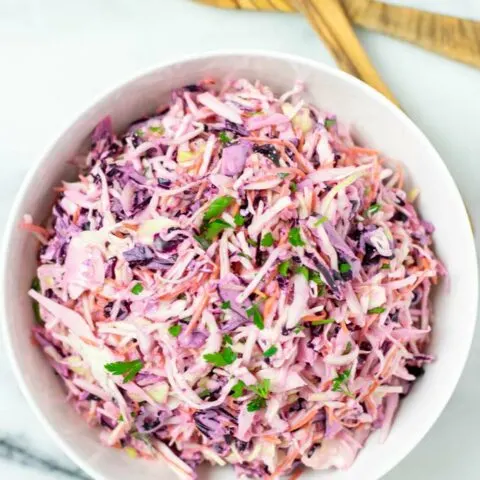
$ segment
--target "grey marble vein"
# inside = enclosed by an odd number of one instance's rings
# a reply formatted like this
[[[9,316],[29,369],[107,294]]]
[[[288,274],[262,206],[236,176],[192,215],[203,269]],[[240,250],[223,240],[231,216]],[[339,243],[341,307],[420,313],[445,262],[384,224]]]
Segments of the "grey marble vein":
[[[83,473],[80,469],[67,467],[62,465],[54,459],[41,456],[36,452],[23,446],[16,440],[8,436],[0,437],[0,458],[7,461],[34,469],[57,475],[61,475],[69,479],[82,480],[92,480],[88,476]]]

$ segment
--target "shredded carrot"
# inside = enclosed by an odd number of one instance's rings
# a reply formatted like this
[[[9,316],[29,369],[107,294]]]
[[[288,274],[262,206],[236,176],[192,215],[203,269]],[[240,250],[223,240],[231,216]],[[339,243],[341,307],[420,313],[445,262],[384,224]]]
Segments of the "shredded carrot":
[[[20,228],[30,232],[39,234],[46,237],[47,238],[49,237],[49,233],[48,230],[43,227],[36,225],[32,223],[28,223],[23,221],[20,224]]]
[[[323,320],[326,318],[326,313],[327,312],[323,311],[318,314],[314,315],[306,315],[301,318],[302,322],[311,322]]]
[[[351,154],[359,154],[374,155],[378,155],[379,153],[377,150],[358,146],[354,146],[347,149],[347,152]]]
[[[296,469],[292,475],[291,475],[289,480],[296,480],[304,473],[304,469],[300,467]]]
[[[192,332],[195,327],[196,327],[201,316],[204,310],[208,304],[210,299],[210,295],[207,293],[205,293],[201,300],[201,301],[197,309],[194,313],[190,322],[187,327],[186,332],[188,334]]]
[[[302,427],[311,421],[312,421],[318,412],[319,408],[314,408],[309,411],[309,412],[293,425],[289,428],[290,433],[291,432],[298,429]]]
[[[277,467],[274,472],[270,477],[271,480],[275,479],[291,466],[296,459],[298,457],[299,453],[297,450],[293,450],[293,452],[287,455],[283,460]]]

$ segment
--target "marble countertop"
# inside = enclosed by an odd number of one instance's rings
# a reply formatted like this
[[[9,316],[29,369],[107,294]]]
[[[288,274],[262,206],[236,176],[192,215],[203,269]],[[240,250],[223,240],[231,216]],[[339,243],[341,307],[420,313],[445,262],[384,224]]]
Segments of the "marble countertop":
[[[0,222],[4,224],[15,194],[28,169],[63,128],[94,98],[115,84],[156,63],[182,54],[220,48],[260,48],[295,53],[331,64],[333,60],[303,19],[295,15],[219,11],[192,4],[186,0],[84,0],[76,2],[57,0],[0,0],[0,57],[2,64],[0,75]],[[361,39],[381,74],[407,112],[438,149],[460,189],[478,233],[480,229],[480,147],[478,132],[480,113],[480,71],[439,57],[409,45],[368,32],[359,32]],[[389,480],[425,480],[476,479],[480,470],[479,446],[480,404],[480,328],[477,333],[467,367],[454,396],[439,420],[418,447],[385,478]],[[14,480],[87,479],[73,464],[52,441],[29,409],[16,384],[4,352],[0,347],[0,477]],[[480,19],[480,3],[476,0],[395,0],[396,3],[435,9],[440,12]]]

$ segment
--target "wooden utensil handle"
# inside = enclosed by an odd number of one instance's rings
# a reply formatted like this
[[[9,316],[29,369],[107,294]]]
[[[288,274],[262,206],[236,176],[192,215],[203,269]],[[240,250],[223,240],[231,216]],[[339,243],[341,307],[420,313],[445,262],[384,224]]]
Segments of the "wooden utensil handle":
[[[369,0],[342,0],[347,14],[354,23],[365,28],[393,36],[420,46],[428,50],[474,66],[480,67],[480,22],[427,12],[411,8],[391,5]]]
[[[480,67],[480,22],[418,10],[413,8],[396,6],[370,0],[341,0],[350,21],[362,27],[398,38],[420,46],[428,50],[474,66]],[[201,3],[224,8],[229,8],[291,12],[295,11],[294,0],[195,0]]]
[[[293,5],[305,15],[315,30],[322,38],[341,68],[366,82],[383,94],[393,102],[398,103],[371,63],[367,55],[356,36],[344,11],[338,0],[295,0]]]

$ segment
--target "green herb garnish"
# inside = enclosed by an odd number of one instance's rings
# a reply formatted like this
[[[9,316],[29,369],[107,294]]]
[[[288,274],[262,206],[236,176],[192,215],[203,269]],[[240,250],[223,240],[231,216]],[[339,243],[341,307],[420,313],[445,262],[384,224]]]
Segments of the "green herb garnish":
[[[211,391],[207,389],[205,389],[199,393],[198,396],[202,399],[204,399],[210,396],[211,395]]]
[[[384,263],[381,267],[382,270],[389,270],[390,268],[390,264],[388,263]]]
[[[297,325],[294,330],[295,335],[296,334],[299,334],[304,328],[304,326],[302,325]]]
[[[177,324],[168,328],[168,331],[170,335],[174,337],[178,337],[180,334],[182,330],[182,326],[178,324]]]
[[[289,176],[289,173],[283,172],[277,174],[279,178],[284,179]]]
[[[232,387],[232,397],[235,398],[239,398],[244,394],[244,390],[246,387],[245,383],[244,382],[240,380]]]
[[[207,224],[205,233],[203,235],[207,241],[211,241],[224,230],[227,228],[234,228],[229,223],[221,219],[216,219]]]
[[[264,379],[256,385],[249,386],[248,389],[262,398],[268,398],[271,383],[270,379]]]
[[[211,243],[211,242],[202,236],[200,235],[194,235],[194,237],[203,249],[206,250],[210,247]]]
[[[254,399],[247,404],[247,411],[249,412],[253,412],[257,411],[266,407],[266,400],[263,398],[259,397],[255,397]]]
[[[348,388],[347,383],[351,373],[351,371],[349,368],[332,380],[332,391],[337,392],[341,392],[347,395],[348,396],[353,397],[353,395]]]
[[[221,309],[227,309],[231,308],[231,302],[229,301],[225,301],[221,303]]]
[[[165,131],[164,127],[162,126],[150,126],[149,128],[150,132],[159,134],[163,134]]]
[[[370,309],[366,312],[369,314],[380,314],[386,311],[387,310],[383,307],[377,307]]]
[[[265,329],[264,328],[264,323],[262,315],[257,305],[256,304],[252,304],[252,306],[246,310],[248,317],[253,317],[252,321],[253,321],[254,325],[261,330]]]
[[[207,354],[203,355],[203,357],[207,362],[212,364],[218,367],[223,367],[231,364],[237,359],[237,355],[230,347],[226,347],[219,352]]]
[[[310,273],[308,268],[302,265],[296,268],[295,273],[302,274],[306,279],[308,282]]]
[[[371,216],[372,215],[379,211],[381,209],[381,205],[377,203],[373,203],[366,211],[367,215]]]
[[[234,202],[234,198],[230,196],[221,196],[212,201],[204,215],[204,221],[207,221],[219,216]]]
[[[315,271],[310,269],[309,274],[309,279],[318,285],[324,285],[324,283],[321,277],[319,272]]]
[[[254,247],[257,247],[258,246],[258,242],[250,238],[248,238],[246,239],[248,244]]]
[[[294,227],[289,231],[288,238],[289,241],[292,246],[304,246],[305,242],[302,240],[299,227]]]
[[[238,213],[234,215],[234,222],[236,226],[243,226],[245,222],[245,217],[244,217]]]
[[[233,343],[232,337],[229,335],[227,334],[223,336],[223,340],[225,344],[230,345],[234,344]]]
[[[336,125],[336,119],[332,118],[328,118],[324,120],[324,125],[327,130]]]
[[[132,293],[135,295],[138,295],[143,292],[144,288],[142,284],[141,283],[137,283],[132,287],[131,292]]]
[[[122,375],[124,378],[123,383],[127,383],[135,378],[138,373],[140,372],[144,365],[141,360],[134,360],[125,362],[121,361],[112,363],[105,364],[104,367],[106,370],[114,375]]]
[[[224,145],[226,145],[231,142],[231,140],[225,131],[221,131],[223,132],[220,132],[219,137],[220,142]]]
[[[279,349],[275,346],[272,346],[263,352],[263,356],[266,358],[268,358],[274,355],[278,350]]]
[[[351,271],[351,266],[347,263],[342,263],[339,265],[339,269],[340,273],[347,273]]]
[[[291,192],[295,193],[296,191],[297,193],[298,188],[297,184],[295,182],[291,182],[290,184],[290,188]]]
[[[350,353],[352,349],[352,344],[351,342],[347,342],[347,344],[343,353],[343,355],[346,355]]]
[[[288,272],[290,267],[290,260],[284,260],[278,267],[278,271],[281,276],[286,277],[288,276]]]
[[[265,247],[269,247],[273,245],[274,241],[273,235],[269,232],[262,238],[261,242],[261,246]]]
[[[269,379],[264,379],[256,385],[250,386],[246,388],[251,391],[257,395],[252,401],[247,404],[247,411],[251,412],[256,411],[260,409],[265,408],[266,404],[266,400],[268,397],[270,390],[270,383],[271,383]]]

